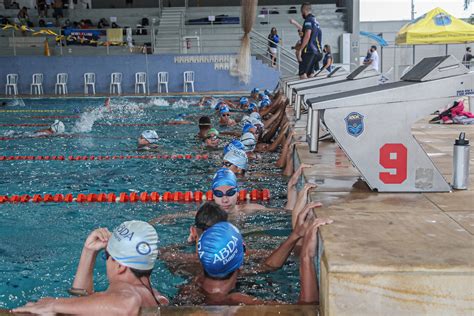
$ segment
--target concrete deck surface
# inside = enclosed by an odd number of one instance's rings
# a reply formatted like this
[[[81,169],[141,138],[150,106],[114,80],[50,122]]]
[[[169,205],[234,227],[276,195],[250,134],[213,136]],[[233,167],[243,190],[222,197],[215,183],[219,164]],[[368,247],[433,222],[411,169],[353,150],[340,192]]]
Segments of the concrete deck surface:
[[[474,315],[474,156],[471,149],[469,190],[455,191],[448,193],[376,193],[371,191],[336,143],[322,142],[318,154],[310,154],[307,144],[296,145],[295,164],[306,163],[314,166],[303,170],[304,181],[319,184],[310,195],[311,200],[323,202],[323,207],[314,210],[317,216],[333,218],[334,223],[321,228],[321,238],[324,251],[321,256],[321,311],[325,315]],[[466,133],[466,137],[474,142],[474,126],[444,125],[428,124],[428,118],[413,126],[413,133],[448,182],[452,182],[452,154],[454,140],[462,130]],[[296,135],[304,138],[306,117],[295,124]]]

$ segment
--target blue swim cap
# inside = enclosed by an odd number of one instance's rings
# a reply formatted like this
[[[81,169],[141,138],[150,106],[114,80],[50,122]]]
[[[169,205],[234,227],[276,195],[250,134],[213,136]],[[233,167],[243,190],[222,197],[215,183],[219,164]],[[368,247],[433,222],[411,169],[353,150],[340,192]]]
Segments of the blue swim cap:
[[[244,97],[243,96],[240,100],[240,105],[244,105],[248,103],[248,98]]]
[[[263,99],[265,96],[266,95],[262,92],[260,92],[259,95],[259,97]]]
[[[255,88],[250,92],[253,93],[258,93],[259,92],[259,88]]]
[[[248,158],[244,150],[236,149],[232,149],[234,150],[231,150],[224,156],[223,160],[231,163],[241,169],[246,170],[248,162]]]
[[[243,265],[244,257],[243,238],[238,229],[228,222],[219,222],[206,230],[201,236],[198,242],[198,252],[200,261],[206,273],[212,277],[219,278],[224,277],[240,268]]]
[[[254,103],[250,103],[248,107],[248,112],[251,113],[257,108],[257,105]]]
[[[217,187],[224,186],[229,186],[237,188],[237,180],[235,174],[230,170],[226,168],[220,168],[216,173],[213,178],[212,186],[212,190],[216,189]]]
[[[247,123],[243,126],[242,133],[243,134],[244,134],[250,131],[251,128],[255,128],[255,126],[251,123]]]
[[[240,150],[244,150],[245,148],[245,147],[239,140],[235,139],[233,141],[228,144],[224,147],[224,155],[228,153],[231,150],[236,150],[236,149]]]
[[[220,115],[222,115],[226,113],[229,113],[230,111],[228,107],[226,105],[224,108],[223,106],[220,110]]]
[[[263,108],[270,105],[270,101],[268,99],[264,99],[259,103],[259,107],[262,108]]]
[[[264,93],[266,96],[270,95],[270,91],[267,89],[265,89]]]
[[[216,103],[218,104],[216,104],[214,109],[216,110],[220,110],[224,107],[226,107],[226,104],[224,102],[220,101],[218,102]]]
[[[211,106],[212,105],[212,101],[208,99],[209,100],[206,100],[204,104],[207,106]]]

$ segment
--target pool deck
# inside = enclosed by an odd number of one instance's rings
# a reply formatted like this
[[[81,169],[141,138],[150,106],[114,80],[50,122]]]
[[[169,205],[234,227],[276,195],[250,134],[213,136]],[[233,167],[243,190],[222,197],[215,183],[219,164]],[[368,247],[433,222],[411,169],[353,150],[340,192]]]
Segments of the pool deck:
[[[294,154],[296,168],[301,162],[313,165],[303,171],[304,180],[319,184],[310,194],[311,201],[322,201],[323,207],[314,210],[317,217],[328,217],[334,220],[333,224],[322,227],[320,236],[323,243],[324,251],[321,257],[321,313],[325,315],[474,315],[474,156],[471,149],[469,190],[455,191],[448,193],[374,193],[360,178],[360,174],[336,143],[321,142],[318,154],[311,154],[306,143],[297,145]],[[448,181],[452,180],[452,146],[460,131],[466,132],[466,138],[474,141],[474,126],[428,124],[426,119],[416,124],[411,131]],[[305,138],[306,116],[295,123],[296,137]],[[292,109],[287,115],[292,119]]]

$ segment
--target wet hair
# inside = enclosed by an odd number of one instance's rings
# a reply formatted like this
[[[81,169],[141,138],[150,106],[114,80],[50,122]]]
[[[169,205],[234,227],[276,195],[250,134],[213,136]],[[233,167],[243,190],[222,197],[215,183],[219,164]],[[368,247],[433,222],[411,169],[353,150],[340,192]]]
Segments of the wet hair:
[[[373,46],[372,44],[371,49],[376,50],[377,50],[377,48],[374,44]]]
[[[203,268],[204,272],[204,274],[206,278],[214,279],[215,280],[227,280],[231,278],[232,276],[237,270],[235,270],[222,277],[217,277],[209,275]]]
[[[139,279],[142,277],[150,277],[152,272],[152,269],[148,270],[140,270],[132,268],[129,268],[132,273]]]
[[[310,12],[312,11],[311,3],[309,2],[304,2],[301,6],[301,12],[307,11]]]
[[[199,128],[201,129],[210,128],[211,124],[211,119],[207,116],[201,116],[199,120]]]
[[[228,214],[219,207],[216,203],[212,202],[206,202],[199,208],[196,214],[195,219],[195,226],[203,231],[207,229],[215,224],[219,222],[227,221]]]

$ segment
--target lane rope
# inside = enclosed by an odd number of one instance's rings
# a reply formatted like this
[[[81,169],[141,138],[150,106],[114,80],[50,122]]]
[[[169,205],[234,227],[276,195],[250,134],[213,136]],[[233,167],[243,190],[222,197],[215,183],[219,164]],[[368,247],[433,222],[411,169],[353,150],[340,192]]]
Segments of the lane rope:
[[[135,192],[130,193],[122,192],[118,194],[112,193],[90,193],[86,194],[82,193],[75,195],[71,193],[65,194],[58,193],[56,194],[42,194],[4,195],[0,195],[0,204],[5,203],[10,203],[14,204],[19,203],[84,203],[134,203],[138,202],[147,203],[170,202],[178,203],[187,202],[194,202],[213,201],[214,197],[212,191],[208,191],[204,193],[202,191],[170,192],[168,191],[161,194],[157,192],[143,192],[139,193]],[[270,200],[270,192],[268,189],[258,190],[254,189],[249,192],[246,190],[240,190],[238,193],[238,200],[242,202],[245,201],[266,201]]]
[[[188,160],[209,160],[209,155],[205,154],[201,155],[199,154],[195,155],[187,154],[173,154],[171,155],[165,154],[163,155],[100,155],[96,156],[92,155],[75,155],[77,156],[70,155],[68,156],[62,155],[40,156],[42,155],[34,156],[0,156],[0,161],[87,161],[110,160],[124,160],[139,159],[146,160],[155,159]]]

